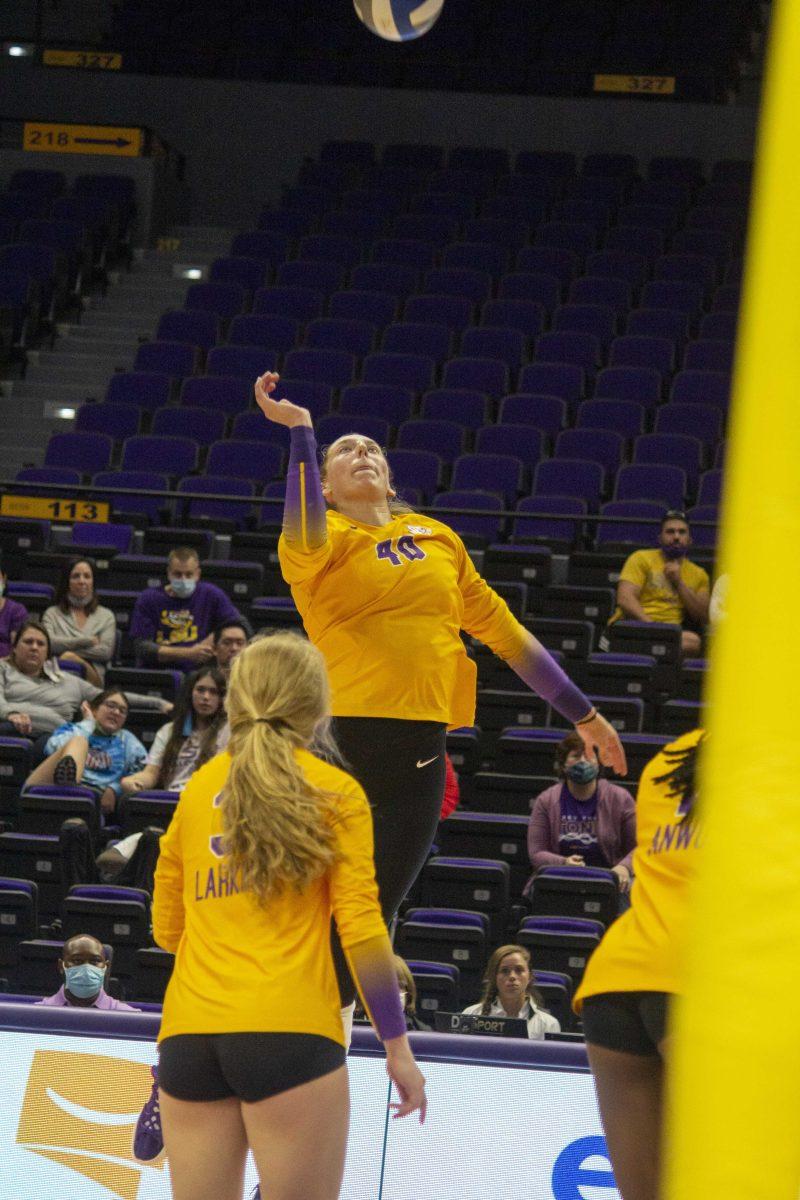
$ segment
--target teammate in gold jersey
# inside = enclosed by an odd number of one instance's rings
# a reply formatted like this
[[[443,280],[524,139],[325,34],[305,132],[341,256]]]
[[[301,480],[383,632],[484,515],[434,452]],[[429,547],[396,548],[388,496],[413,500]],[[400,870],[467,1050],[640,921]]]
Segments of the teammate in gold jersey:
[[[371,816],[363,790],[352,777],[308,752],[313,740],[322,743],[329,713],[329,693],[323,657],[307,640],[293,633],[258,638],[234,660],[227,699],[231,735],[229,747],[191,776],[161,846],[153,904],[154,938],[177,957],[162,1009],[159,1074],[161,1117],[175,1200],[241,1200],[247,1148],[252,1151],[266,1195],[273,1200],[336,1200],[343,1175],[349,1111],[339,992],[329,945],[332,915],[366,1010],[386,1050],[388,1072],[400,1095],[396,1116],[426,1111],[425,1082],[410,1051],[387,930],[380,911],[374,873]]]
[[[700,833],[694,810],[697,760],[704,733],[697,729],[664,748],[645,768],[640,781],[637,802],[637,843],[633,859],[634,880],[630,908],[611,925],[588,963],[573,1003],[577,1012],[582,1012],[585,1037],[609,1152],[622,1200],[657,1200],[665,1051],[667,1047],[667,1012],[670,997],[680,991],[680,964],[688,911],[687,886],[694,870]]]
[[[561,714],[574,723],[588,747],[621,774],[625,769],[624,753],[617,734],[535,638],[513,617],[505,603],[478,574],[460,538],[445,524],[397,502],[385,456],[374,440],[355,434],[338,438],[327,450],[320,470],[309,411],[271,396],[279,377],[269,372],[256,381],[255,398],[267,418],[290,428],[290,451],[280,561],[310,639],[323,653],[330,677],[336,741],[367,795],[374,817],[376,873],[384,916],[389,922],[424,864],[437,828],[445,778],[445,736],[447,728],[469,725],[474,721],[476,669],[462,642],[462,629],[486,643]],[[342,958],[334,945],[343,1004],[347,1006],[355,996]]]

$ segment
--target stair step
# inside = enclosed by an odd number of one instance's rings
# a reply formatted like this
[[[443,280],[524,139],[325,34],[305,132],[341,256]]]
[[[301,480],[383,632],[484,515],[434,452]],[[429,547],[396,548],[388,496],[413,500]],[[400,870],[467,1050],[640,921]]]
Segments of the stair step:
[[[117,340],[109,337],[98,336],[96,331],[92,337],[90,330],[88,336],[82,336],[78,333],[59,338],[53,352],[61,356],[77,357],[82,360],[86,356],[92,356],[107,360],[132,361],[136,351],[136,339],[130,338]]]
[[[93,399],[99,401],[103,399],[107,386],[107,379],[97,384],[93,381],[79,382],[59,382],[55,388],[52,381],[48,382],[26,380],[3,381],[2,385],[5,396],[0,401],[0,406],[9,395],[15,403],[24,401],[26,405],[38,403],[42,405],[54,401],[54,391],[58,401],[65,406],[77,407],[85,400]],[[43,407],[39,411],[43,413]]]

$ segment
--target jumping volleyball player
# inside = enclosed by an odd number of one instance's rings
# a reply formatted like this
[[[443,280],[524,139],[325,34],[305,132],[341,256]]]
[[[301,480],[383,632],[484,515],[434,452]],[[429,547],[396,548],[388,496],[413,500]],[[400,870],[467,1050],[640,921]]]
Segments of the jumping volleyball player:
[[[462,629],[484,642],[575,727],[586,744],[621,775],[627,766],[617,733],[476,571],[460,538],[445,524],[397,502],[385,456],[373,439],[354,434],[339,438],[327,449],[320,469],[310,413],[288,401],[271,398],[279,376],[268,372],[256,381],[255,398],[267,418],[290,429],[290,446],[280,563],[310,640],[323,652],[331,685],[335,739],[349,767],[364,788],[373,811],[376,874],[384,917],[389,922],[426,861],[437,828],[445,779],[445,738],[447,727],[469,726],[474,721],[476,669],[461,640]],[[343,1005],[351,1017],[354,990],[341,949],[333,942]]]
[[[575,1011],[582,1013],[588,1056],[594,1077],[600,1112],[616,1182],[623,1200],[657,1200],[659,1194],[659,1165],[668,1010],[671,997],[678,992],[683,933],[688,915],[687,893],[698,844],[698,828],[694,812],[698,753],[704,733],[696,729],[665,748],[646,766],[640,781],[637,802],[637,842],[633,862],[635,879],[631,907],[612,924],[590,960],[574,1000]]]
[[[345,1052],[338,986],[330,951],[330,923],[333,916],[366,1009],[386,1049],[387,1070],[400,1095],[396,1116],[426,1111],[425,1082],[410,1052],[390,942],[380,909],[374,875],[371,816],[363,790],[352,777],[308,752],[330,712],[325,666],[319,650],[294,633],[257,638],[233,663],[227,700],[231,734],[228,748],[196,772],[184,789],[168,831],[161,840],[153,903],[154,940],[177,955],[161,1015],[159,1072],[161,1116],[174,1200],[240,1200],[248,1147],[271,1200],[336,1200],[343,1175],[349,1116]]]

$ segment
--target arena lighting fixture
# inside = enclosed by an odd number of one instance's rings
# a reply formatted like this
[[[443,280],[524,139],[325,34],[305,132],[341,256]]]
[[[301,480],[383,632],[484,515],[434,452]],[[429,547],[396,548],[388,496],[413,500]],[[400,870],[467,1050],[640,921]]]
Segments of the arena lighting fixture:
[[[188,266],[180,269],[179,274],[180,277],[190,280],[199,280],[203,278],[203,268],[195,266]]]
[[[3,50],[6,56],[17,58],[32,56],[35,52],[35,47],[32,43],[10,42],[3,43]]]
[[[57,408],[55,412],[56,417],[66,420],[73,420],[76,414],[76,409],[73,407],[63,406]]]

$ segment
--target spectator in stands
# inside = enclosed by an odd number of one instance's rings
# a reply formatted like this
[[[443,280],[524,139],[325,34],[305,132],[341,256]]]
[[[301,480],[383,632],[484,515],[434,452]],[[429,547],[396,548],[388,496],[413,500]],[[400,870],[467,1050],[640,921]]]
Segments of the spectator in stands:
[[[460,793],[458,777],[449,755],[445,753],[445,780],[443,801],[439,820],[444,820],[457,809],[460,801]]]
[[[194,672],[185,679],[174,710],[173,719],[158,730],[144,766],[134,774],[122,780],[124,791],[131,793],[151,789],[180,791],[194,771],[227,746],[229,733],[224,706],[227,680],[218,667],[211,666]]]
[[[683,625],[681,648],[684,656],[697,656],[701,651],[701,631],[708,621],[710,582],[706,571],[686,557],[692,542],[689,525],[684,512],[670,509],[662,518],[657,548],[637,550],[628,557],[622,569],[617,587],[617,607],[609,623],[609,627],[621,619]],[[608,649],[608,638],[605,634],[600,641],[600,649]]]
[[[528,852],[534,872],[545,866],[559,865],[580,866],[597,866],[611,869],[617,878],[621,894],[629,890],[632,874],[632,855],[636,842],[636,821],[634,800],[626,789],[599,777],[599,766],[595,757],[587,755],[582,739],[577,733],[570,733],[557,745],[555,767],[558,781],[534,799],[528,830]],[[533,876],[526,886],[526,892],[532,882]]]
[[[560,1022],[544,1008],[542,999],[534,985],[530,954],[526,948],[517,944],[507,944],[497,948],[491,955],[485,971],[483,993],[479,1002],[463,1010],[464,1014],[516,1018],[524,1019],[527,1023],[529,1040],[543,1040],[546,1032],[560,1032]]]
[[[6,596],[7,578],[6,573],[0,565],[0,659],[7,657],[11,650],[14,636],[22,625],[28,618],[28,612],[22,604]]]
[[[72,720],[82,703],[96,698],[101,689],[70,672],[62,672],[51,658],[49,634],[39,622],[29,618],[18,631],[11,654],[0,662],[0,735],[39,737],[43,751],[46,738],[61,725]],[[128,693],[128,700],[138,708],[170,712],[173,705],[159,697]]]
[[[106,992],[103,986],[109,972],[109,963],[104,946],[99,940],[88,934],[81,934],[73,937],[64,943],[61,958],[58,963],[58,970],[64,981],[58,992],[37,1002],[41,1005],[62,1007],[70,1006],[112,1011],[140,1011],[132,1006],[115,999]]]
[[[213,631],[225,621],[235,621],[249,630],[241,615],[224,592],[216,585],[202,581],[200,563],[196,550],[186,547],[177,547],[170,552],[167,562],[167,583],[164,587],[146,589],[138,598],[131,617],[130,636],[135,642],[137,654],[142,662],[149,665],[170,667],[190,671],[214,659],[214,642]]]
[[[250,635],[248,627],[236,620],[226,620],[215,629],[213,635],[213,651],[217,666],[227,679],[234,659],[246,646]]]
[[[87,786],[95,791],[103,812],[108,815],[114,812],[123,793],[123,777],[133,774],[146,764],[147,751],[137,737],[124,727],[130,709],[126,695],[118,689],[109,687],[82,705],[83,719],[78,722],[68,722],[56,729],[47,742],[45,748],[46,757],[27,779],[26,786],[55,784]]]
[[[109,844],[98,854],[88,824],[81,818],[74,817],[64,821],[60,831],[60,852],[63,884],[66,890],[77,884],[109,883],[140,888],[152,895],[160,841],[165,829],[155,826],[150,826],[123,839]]]
[[[730,575],[724,572],[715,581],[711,594],[709,605],[709,619],[712,629],[726,618]]]
[[[54,605],[46,609],[41,623],[50,635],[52,652],[57,657],[76,662],[84,668],[85,678],[94,685],[102,688],[106,666],[114,654],[117,633],[115,617],[111,610],[99,604],[95,590],[93,561],[83,558],[74,558],[65,563],[56,586]]]
[[[395,955],[394,959],[407,1030],[431,1032],[431,1027],[420,1020],[416,1013],[417,995],[416,983],[408,965],[402,957]]]

